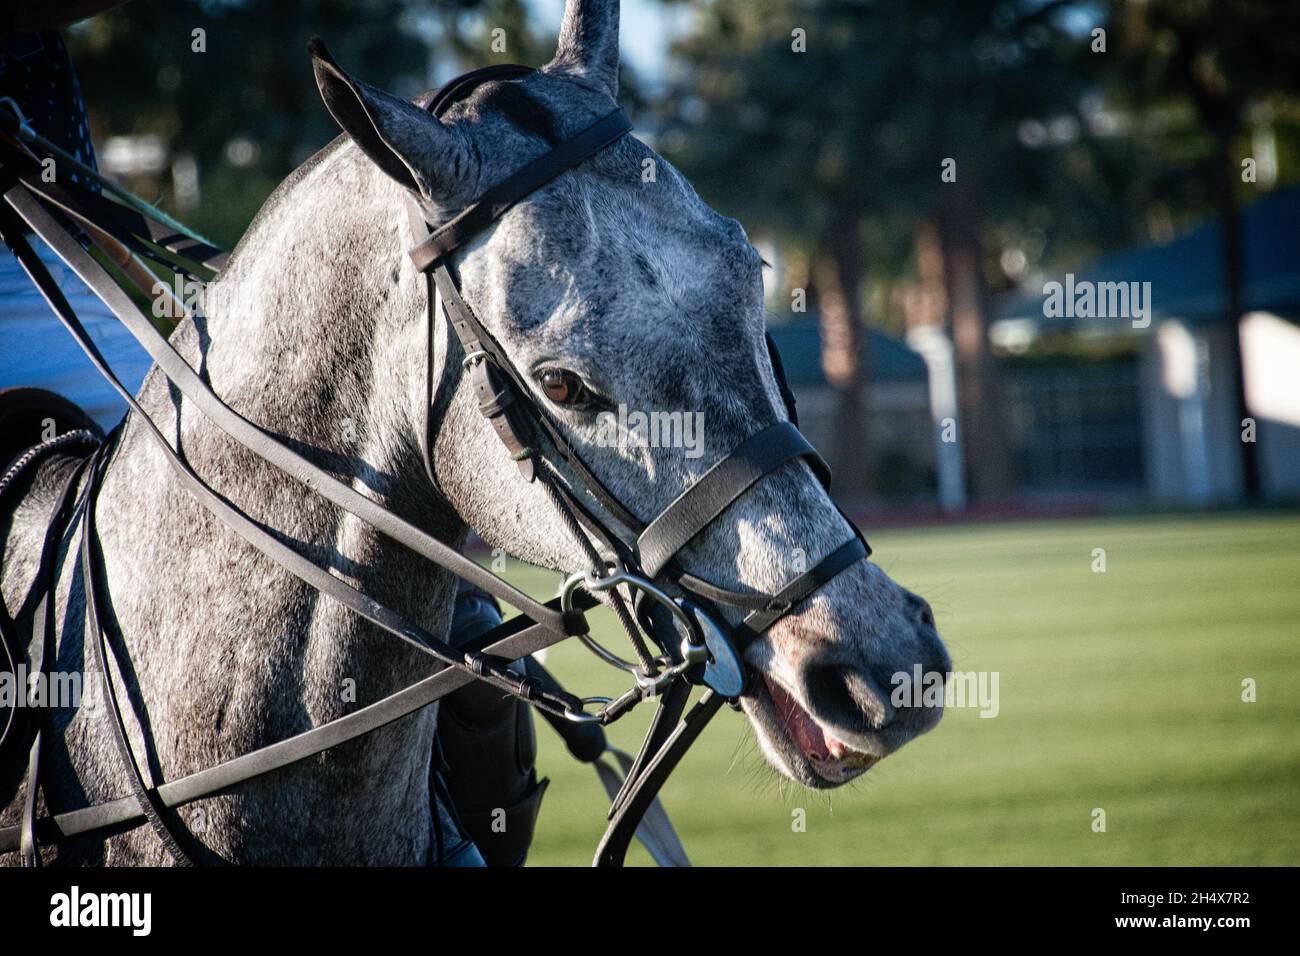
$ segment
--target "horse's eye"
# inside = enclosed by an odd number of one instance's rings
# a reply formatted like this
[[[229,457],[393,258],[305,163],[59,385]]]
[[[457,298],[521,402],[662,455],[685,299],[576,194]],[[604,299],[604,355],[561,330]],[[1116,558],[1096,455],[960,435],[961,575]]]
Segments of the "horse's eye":
[[[562,369],[547,369],[540,373],[539,380],[543,391],[547,398],[559,405],[575,406],[585,403],[589,397],[588,390],[580,378],[573,372]]]

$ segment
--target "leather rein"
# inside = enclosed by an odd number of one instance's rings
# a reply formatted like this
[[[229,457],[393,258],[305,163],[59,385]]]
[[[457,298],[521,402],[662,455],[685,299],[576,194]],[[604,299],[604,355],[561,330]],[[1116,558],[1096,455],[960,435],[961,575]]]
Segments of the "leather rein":
[[[454,270],[455,254],[531,193],[610,146],[632,129],[626,114],[618,108],[503,179],[446,223],[431,228],[413,197],[407,210],[418,242],[409,255],[427,284],[428,381],[421,452],[434,488],[432,346],[439,308],[456,334],[481,411],[527,481],[539,483],[590,560],[590,567],[567,578],[557,599],[541,603],[315,465],[219,399],[83,244],[82,235],[113,254],[143,257],[198,277],[224,264],[224,255],[191,233],[181,234],[83,188],[45,183],[30,163],[42,142],[20,118],[0,135],[0,232],[55,314],[126,403],[188,492],[233,532],[285,570],[441,664],[440,671],[396,693],[313,729],[187,776],[149,787],[133,753],[107,668],[109,647],[100,612],[106,601],[94,521],[96,495],[123,426],[70,472],[46,547],[80,524],[80,559],[86,586],[86,664],[103,673],[114,718],[108,724],[132,793],[104,803],[40,816],[36,808],[43,727],[30,737],[27,803],[21,825],[0,828],[0,853],[20,849],[25,863],[40,864],[39,848],[80,834],[150,823],[177,863],[190,861],[163,817],[165,811],[224,791],[362,736],[419,710],[472,681],[484,681],[536,707],[564,736],[571,752],[604,752],[603,728],[648,698],[659,702],[645,739],[614,800],[594,864],[620,866],[639,824],[672,770],[724,702],[736,703],[750,679],[741,659],[747,646],[825,583],[871,553],[856,527],[846,541],[772,595],[727,589],[684,572],[677,556],[759,480],[799,459],[827,486],[830,471],[795,425],[794,407],[770,336],[767,343],[790,420],[775,422],[744,441],[650,521],[642,522],[604,486],[535,399],[509,357],[461,296]],[[111,371],[24,233],[36,233],[114,312],[181,394],[234,441],[389,538],[519,610],[520,614],[458,649],[316,565],[207,487]],[[578,698],[537,668],[523,666],[528,655],[575,636],[608,663],[632,674],[635,684],[619,698]],[[465,74],[444,86],[424,105],[436,117],[483,83],[517,81],[533,71],[523,66],[494,66]],[[585,614],[600,595],[606,596],[636,653],[636,662],[623,660],[593,640]],[[37,620],[37,654],[48,666],[56,647],[51,606],[57,574],[50,571]],[[719,606],[744,612],[739,625],[728,626]],[[695,686],[707,690],[687,711]]]

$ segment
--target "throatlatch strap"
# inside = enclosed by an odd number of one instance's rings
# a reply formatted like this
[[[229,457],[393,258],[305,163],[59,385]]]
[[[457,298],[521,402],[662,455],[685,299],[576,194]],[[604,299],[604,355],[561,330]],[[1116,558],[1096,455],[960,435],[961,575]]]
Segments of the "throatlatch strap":
[[[796,398],[788,383],[781,354],[770,331],[765,333],[765,341],[769,358],[783,403],[790,421],[797,427],[799,423],[798,419]]]
[[[778,422],[754,434],[706,472],[698,481],[683,492],[648,526],[638,539],[637,546],[642,569],[652,577],[660,572],[676,553],[720,516],[725,509],[763,477],[795,458],[805,458],[824,485],[829,481],[829,470],[817,452],[791,422]]]

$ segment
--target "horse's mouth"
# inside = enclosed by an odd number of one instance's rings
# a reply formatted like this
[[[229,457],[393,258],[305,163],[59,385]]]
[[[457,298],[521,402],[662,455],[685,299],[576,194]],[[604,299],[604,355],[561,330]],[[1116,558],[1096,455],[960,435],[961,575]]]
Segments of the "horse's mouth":
[[[807,786],[818,788],[838,786],[860,776],[878,761],[879,757],[857,751],[839,739],[802,704],[796,696],[764,672],[761,681],[755,683],[752,691],[745,699],[766,750],[789,775]]]

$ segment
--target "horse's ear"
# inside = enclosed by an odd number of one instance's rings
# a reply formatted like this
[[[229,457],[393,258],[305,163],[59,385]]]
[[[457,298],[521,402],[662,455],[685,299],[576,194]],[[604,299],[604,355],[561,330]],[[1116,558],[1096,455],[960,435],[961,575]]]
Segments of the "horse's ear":
[[[590,86],[594,86],[608,93],[611,98],[617,98],[618,89],[620,0],[566,0],[556,56],[544,69],[548,72],[567,74]]]
[[[400,184],[430,200],[444,198],[458,185],[439,174],[454,171],[461,179],[469,171],[472,154],[462,135],[417,106],[354,79],[340,68],[320,39],[315,37],[308,46],[319,91],[330,114],[361,150],[385,173]]]

